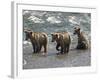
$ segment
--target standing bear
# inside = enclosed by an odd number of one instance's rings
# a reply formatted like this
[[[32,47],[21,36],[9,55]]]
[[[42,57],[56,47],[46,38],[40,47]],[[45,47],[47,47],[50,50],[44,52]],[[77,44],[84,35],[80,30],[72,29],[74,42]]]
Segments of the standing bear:
[[[81,32],[79,27],[75,27],[74,30],[74,34],[76,34],[78,38],[78,43],[76,49],[88,49],[88,42],[85,37],[83,32]]]
[[[44,52],[45,54],[43,55],[47,55],[47,51],[48,39],[47,34],[43,32],[33,32],[29,30],[25,30],[26,35],[26,39],[25,40],[31,39],[29,40],[31,41],[34,53],[39,53],[40,52],[42,47],[44,47]]]
[[[64,54],[69,52],[69,51],[71,40],[70,36],[68,32],[56,32],[51,34],[52,38],[52,41],[50,42],[55,42],[56,40],[57,45],[56,46],[56,50],[61,52],[60,53],[60,54]],[[61,49],[58,48],[61,47]]]

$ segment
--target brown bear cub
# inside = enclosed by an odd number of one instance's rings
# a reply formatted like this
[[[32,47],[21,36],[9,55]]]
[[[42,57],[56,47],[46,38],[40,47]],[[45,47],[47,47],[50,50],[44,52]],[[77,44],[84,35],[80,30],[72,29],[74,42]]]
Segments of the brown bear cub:
[[[79,27],[75,27],[74,30],[74,34],[76,34],[78,38],[78,43],[76,49],[88,49],[88,42],[85,37],[83,33],[84,32],[81,32]]]
[[[56,46],[56,50],[61,52],[57,54],[64,54],[69,52],[70,45],[71,41],[70,34],[69,36],[68,32],[56,32],[51,34],[52,36],[52,41],[50,42],[52,42],[56,41],[57,45]],[[61,47],[61,49],[58,48]]]
[[[42,47],[44,47],[44,51],[45,55],[47,55],[47,51],[48,39],[47,34],[43,32],[33,32],[29,30],[25,30],[26,35],[26,39],[25,40],[31,39],[30,40],[32,44],[34,53],[39,53],[40,52]]]

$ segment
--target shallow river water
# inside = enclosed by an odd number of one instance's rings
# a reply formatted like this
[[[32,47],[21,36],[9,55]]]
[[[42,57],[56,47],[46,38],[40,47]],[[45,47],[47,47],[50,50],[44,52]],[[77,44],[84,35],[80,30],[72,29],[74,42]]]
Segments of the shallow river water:
[[[23,69],[31,69],[46,68],[50,68],[65,67],[75,67],[86,66],[90,66],[91,62],[91,54],[90,49],[86,50],[77,50],[73,48],[72,50],[71,48],[68,54],[60,55],[56,55],[57,51],[56,52],[55,47],[52,47],[52,48],[48,50],[48,55],[46,57],[42,56],[42,52],[38,54],[36,54],[32,53],[32,46],[26,45],[26,47],[24,47],[23,58],[24,59],[23,62]]]

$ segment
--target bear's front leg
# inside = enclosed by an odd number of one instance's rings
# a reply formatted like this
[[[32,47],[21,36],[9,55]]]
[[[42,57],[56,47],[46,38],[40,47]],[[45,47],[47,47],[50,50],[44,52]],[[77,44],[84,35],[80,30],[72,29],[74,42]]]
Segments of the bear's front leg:
[[[80,45],[77,45],[76,49],[80,49]]]
[[[87,49],[88,47],[88,43],[86,41],[82,41],[82,49]]]
[[[57,44],[56,46],[56,50],[59,51],[60,51],[59,46],[60,48],[60,44]]]
[[[63,47],[60,46],[60,44],[57,44],[56,49],[61,52],[55,53],[58,55],[63,54]],[[60,47],[61,47],[61,49],[57,49]]]
[[[76,48],[77,49],[81,49],[81,44],[82,44],[79,40]]]
[[[64,47],[61,47],[61,51],[60,54],[63,54],[64,52]]]
[[[36,51],[35,46],[36,45],[32,44],[33,49],[33,53],[37,52]]]

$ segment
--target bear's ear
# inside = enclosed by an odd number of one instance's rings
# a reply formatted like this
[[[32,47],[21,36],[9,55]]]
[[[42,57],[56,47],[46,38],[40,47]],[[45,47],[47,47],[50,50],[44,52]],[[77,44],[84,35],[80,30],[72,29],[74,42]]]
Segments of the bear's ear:
[[[78,31],[80,31],[80,28],[78,28]]]
[[[74,27],[75,30],[80,30],[80,27]]]
[[[50,34],[53,36],[53,33]]]
[[[54,35],[57,36],[55,37],[59,39],[59,35],[58,34]]]
[[[30,34],[32,34],[32,31],[30,31]]]
[[[75,26],[74,29],[77,29]]]

